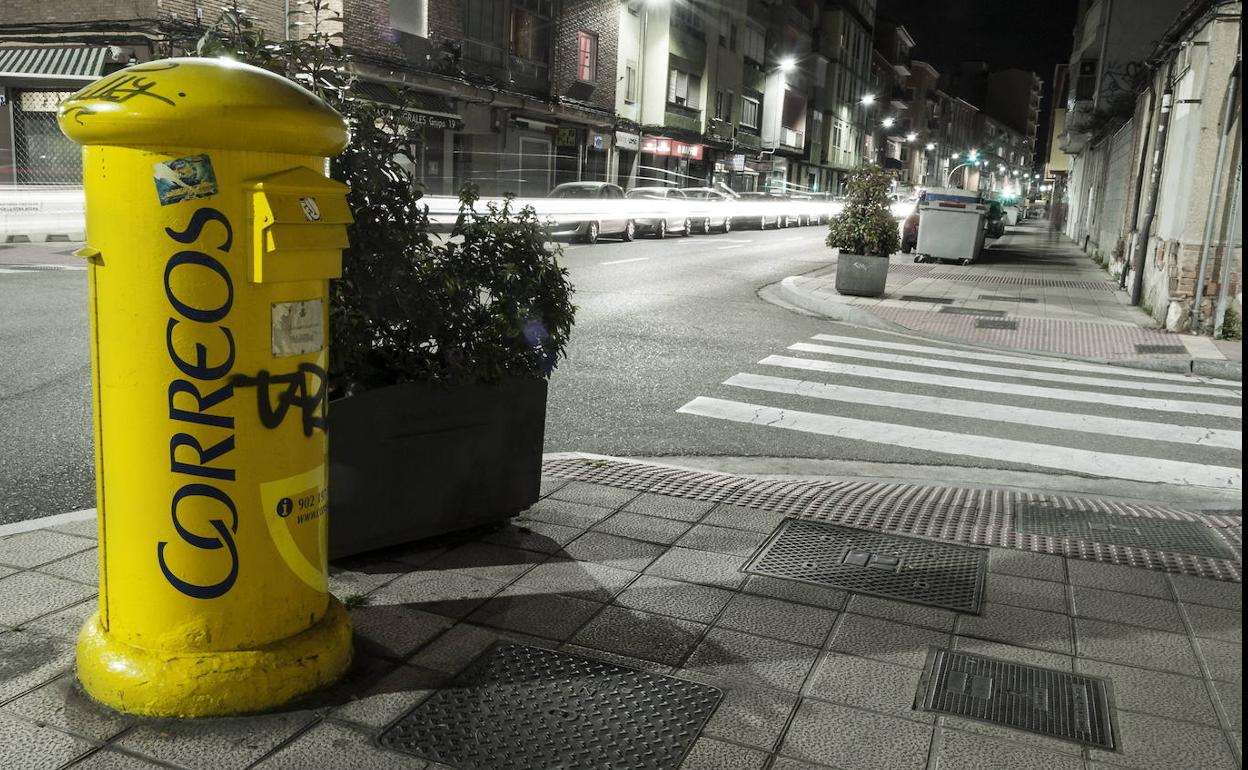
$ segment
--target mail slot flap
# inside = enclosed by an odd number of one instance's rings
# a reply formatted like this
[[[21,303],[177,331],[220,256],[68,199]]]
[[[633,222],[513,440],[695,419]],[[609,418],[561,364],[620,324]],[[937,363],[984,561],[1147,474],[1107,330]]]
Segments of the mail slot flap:
[[[353,221],[346,199],[349,186],[304,167],[299,167],[253,181],[255,196],[255,224],[262,228],[274,223],[302,223],[347,224]]]
[[[341,250],[348,246],[347,227],[353,220],[345,197],[350,187],[305,167],[298,167],[252,181],[252,226],[253,249],[250,275],[252,282],[261,283],[332,279],[341,276]]]
[[[342,224],[286,224],[280,223],[268,226],[265,230],[264,251],[299,251],[345,249],[349,244],[345,228]]]

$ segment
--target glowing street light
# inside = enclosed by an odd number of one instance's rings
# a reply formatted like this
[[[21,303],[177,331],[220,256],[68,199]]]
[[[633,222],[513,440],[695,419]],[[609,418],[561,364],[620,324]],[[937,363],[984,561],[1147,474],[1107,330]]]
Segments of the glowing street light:
[[[905,135],[906,141],[912,142],[916,140],[918,136],[916,132],[909,132]]]
[[[871,93],[866,93],[861,99],[861,105],[869,106],[875,103],[876,99],[875,94]]]
[[[883,118],[882,125],[886,128],[891,128],[895,122],[894,118],[890,117]]]
[[[796,67],[796,61],[791,57],[783,58],[779,63],[779,69],[783,72],[790,72]]]
[[[925,150],[927,151],[931,151],[935,149],[936,147],[935,143],[928,142],[925,146]]]

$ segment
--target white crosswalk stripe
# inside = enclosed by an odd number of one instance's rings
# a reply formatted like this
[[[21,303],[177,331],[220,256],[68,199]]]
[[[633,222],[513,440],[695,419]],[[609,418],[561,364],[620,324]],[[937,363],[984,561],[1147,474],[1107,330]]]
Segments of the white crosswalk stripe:
[[[1120,369],[1106,365],[920,344],[908,338],[880,339],[824,334],[814,336],[818,344],[798,342],[787,349],[810,356],[770,355],[757,362],[761,370],[737,373],[725,379],[720,397],[700,395],[676,411],[683,414],[771,428],[832,441],[850,441],[895,448],[900,455],[912,458],[915,452],[961,456],[993,465],[1007,463],[1059,472],[1145,482],[1236,489],[1242,488],[1242,433],[1238,386],[1179,375]],[[801,372],[800,377],[775,376],[778,369]]]

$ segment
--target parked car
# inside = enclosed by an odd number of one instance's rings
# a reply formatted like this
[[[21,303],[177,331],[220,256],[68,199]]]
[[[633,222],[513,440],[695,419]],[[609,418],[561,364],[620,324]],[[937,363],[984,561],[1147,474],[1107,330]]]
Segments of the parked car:
[[[783,218],[777,205],[784,199],[762,192],[743,192],[737,194],[738,201],[742,208],[751,213],[736,216],[733,223],[739,226],[752,226],[764,231],[770,226],[781,227]]]
[[[693,202],[691,214],[691,219],[695,230],[708,233],[717,228],[726,233],[731,231],[733,224],[732,218],[726,209],[730,199],[728,195],[721,191],[710,187],[695,187],[682,190],[687,198]]]
[[[688,216],[687,198],[684,192],[678,188],[656,187],[636,187],[625,194],[627,199],[657,200],[670,201],[672,205],[658,204],[659,209],[672,211],[671,215],[666,217],[634,217],[636,232],[651,234],[662,240],[669,232],[678,232],[686,236],[691,234],[691,222]]]
[[[603,235],[617,235],[624,241],[632,241],[635,236],[635,222],[621,213],[621,206],[610,201],[621,201],[626,197],[623,189],[617,185],[604,182],[571,182],[558,185],[548,194],[548,198],[563,199],[591,200],[598,202],[585,207],[586,212],[591,213],[594,217],[579,221],[569,221],[559,220],[551,235],[557,238],[571,238],[593,244]],[[553,212],[558,217],[559,211]]]

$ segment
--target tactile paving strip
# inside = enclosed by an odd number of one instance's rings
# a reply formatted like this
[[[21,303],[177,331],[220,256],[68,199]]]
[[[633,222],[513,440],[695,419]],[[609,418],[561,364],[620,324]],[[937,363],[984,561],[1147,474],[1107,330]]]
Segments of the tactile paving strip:
[[[867,529],[888,531],[956,542],[1016,549],[1241,583],[1242,567],[1242,518],[1232,514],[1193,511],[1167,506],[1076,496],[1030,494],[1006,489],[912,484],[860,480],[827,482],[754,479],[722,473],[692,470],[632,461],[586,457],[561,457],[544,461],[543,472],[550,476],[698,500],[708,500]],[[1196,522],[1216,528],[1236,556],[1226,559],[1163,551],[1155,546],[1139,547],[1022,533],[1014,525],[1016,514],[1024,504],[1043,502],[1056,507],[1128,517]]]
[[[942,280],[953,280],[1000,285],[1009,285],[1054,288],[1065,288],[1091,290],[1116,291],[1118,286],[1111,282],[1076,280],[1048,279],[1029,278],[1020,276],[994,275],[987,275],[979,273],[965,273],[932,271],[933,277]]]
[[[1055,538],[1065,538],[1146,548],[1156,548],[1167,551],[1219,558],[1235,558],[1235,554],[1228,543],[1211,528],[1197,522],[1120,516],[1088,511],[1071,510],[1042,502],[1019,505],[1015,526],[1020,532]]]
[[[1115,749],[1113,700],[1111,684],[1104,679],[939,648],[930,648],[926,666],[916,697],[914,708],[982,721],[1109,750]]]
[[[850,528],[814,521],[788,519],[782,523],[745,568],[745,572],[826,586],[963,612],[979,614],[987,559],[987,550]]]
[[[651,770],[677,770],[722,697],[720,690],[710,686],[538,648],[506,643],[498,645],[379,736],[383,746],[465,770],[531,770],[535,768]]]

